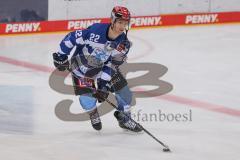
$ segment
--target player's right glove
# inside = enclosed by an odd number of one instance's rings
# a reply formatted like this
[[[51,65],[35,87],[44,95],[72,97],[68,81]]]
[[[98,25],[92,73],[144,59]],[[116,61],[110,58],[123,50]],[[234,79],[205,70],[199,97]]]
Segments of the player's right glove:
[[[95,93],[94,92],[92,96],[96,98],[100,104],[101,103],[104,102],[107,98],[109,94],[109,92],[105,90],[103,90],[97,89]]]
[[[109,94],[109,87],[107,87],[108,82],[100,78],[97,79],[97,84],[98,88],[94,94],[93,92],[93,97],[97,98],[99,103],[100,103],[104,102],[107,98]]]
[[[68,57],[65,55],[61,55],[57,53],[53,53],[53,57],[54,65],[59,71],[64,71],[69,68],[69,64]]]

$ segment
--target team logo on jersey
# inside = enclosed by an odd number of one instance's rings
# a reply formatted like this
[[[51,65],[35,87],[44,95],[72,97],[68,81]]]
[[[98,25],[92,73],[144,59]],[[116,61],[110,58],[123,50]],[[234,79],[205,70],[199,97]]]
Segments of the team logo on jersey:
[[[129,40],[125,40],[120,43],[119,44],[116,49],[117,51],[122,52],[127,52],[132,45],[132,41],[131,43]]]
[[[93,57],[94,55],[96,59],[102,62],[108,61],[107,60],[109,57],[109,55],[100,48],[95,48],[93,52]]]
[[[121,51],[125,50],[125,45],[124,44],[120,44],[117,46],[117,50],[120,52],[123,52]]]

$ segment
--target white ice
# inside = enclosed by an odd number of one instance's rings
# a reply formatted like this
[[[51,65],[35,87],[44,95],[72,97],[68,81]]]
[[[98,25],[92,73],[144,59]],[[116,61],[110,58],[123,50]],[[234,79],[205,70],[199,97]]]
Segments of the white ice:
[[[50,72],[43,72],[27,67],[5,63],[0,57],[0,160],[7,160],[82,160],[87,159],[96,160],[130,160],[134,159],[141,160],[149,159],[156,160],[240,160],[240,117],[225,111],[221,113],[208,109],[208,103],[223,106],[228,109],[240,112],[240,45],[240,24],[233,25],[223,25],[182,27],[156,28],[130,31],[129,36],[134,45],[129,55],[129,63],[157,63],[165,66],[169,69],[160,79],[172,84],[174,88],[168,95],[172,95],[187,98],[198,102],[206,102],[206,106],[198,107],[193,103],[177,103],[173,100],[167,100],[160,97],[142,98],[137,99],[137,105],[133,107],[133,112],[142,114],[138,121],[148,130],[160,140],[167,144],[172,149],[171,153],[162,152],[162,146],[146,134],[131,134],[119,128],[113,115],[113,111],[101,117],[103,125],[102,131],[98,132],[92,129],[89,121],[62,121],[55,114],[55,107],[58,102],[65,99],[74,100],[71,110],[74,114],[82,112],[78,100],[75,96],[61,94],[50,88],[48,83]],[[66,33],[54,33],[54,34],[11,36],[0,36],[0,56],[49,67],[53,67],[51,54],[57,50],[60,41]],[[192,114],[192,120],[176,122],[178,121],[143,120],[143,115],[158,114],[160,109],[162,113],[171,114]],[[129,73],[128,76],[133,76],[140,73]],[[148,89],[147,85],[141,87]],[[72,82],[68,78],[67,83]]]

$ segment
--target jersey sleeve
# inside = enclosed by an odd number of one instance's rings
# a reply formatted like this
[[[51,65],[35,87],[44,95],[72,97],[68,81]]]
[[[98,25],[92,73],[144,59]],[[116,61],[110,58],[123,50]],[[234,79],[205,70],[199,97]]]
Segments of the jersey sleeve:
[[[69,55],[71,51],[74,47],[74,46],[79,45],[83,45],[85,40],[87,39],[89,31],[89,27],[88,29],[82,30],[78,30],[71,32],[65,36],[63,40],[60,43],[60,45],[58,53],[62,54],[63,55]]]

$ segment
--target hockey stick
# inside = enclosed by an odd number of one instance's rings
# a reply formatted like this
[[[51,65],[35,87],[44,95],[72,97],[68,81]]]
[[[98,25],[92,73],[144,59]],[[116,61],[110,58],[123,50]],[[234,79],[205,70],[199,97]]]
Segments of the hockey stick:
[[[146,133],[159,143],[164,147],[163,150],[165,152],[171,152],[170,148],[158,139],[153,135],[146,129],[140,124],[138,123],[130,117],[129,117],[132,121],[141,127],[145,133]],[[110,105],[116,109],[117,109],[117,106],[107,99],[105,99],[106,102],[110,104]],[[124,115],[128,117],[128,115],[127,115],[123,112],[122,112]]]
[[[165,144],[158,139],[153,135],[146,129],[140,124],[138,123],[130,117],[123,112],[121,113],[123,114],[127,117],[142,128],[144,132],[148,134],[150,136],[156,141],[164,147],[163,150],[163,152],[171,152],[170,148]],[[108,103],[114,108],[118,110],[117,106],[106,98],[105,101]],[[70,66],[67,70],[70,72],[72,72],[72,68]],[[94,94],[94,91],[93,92]]]

